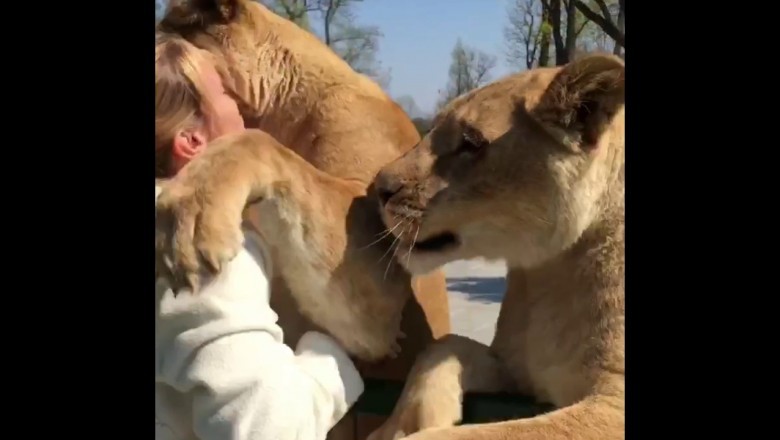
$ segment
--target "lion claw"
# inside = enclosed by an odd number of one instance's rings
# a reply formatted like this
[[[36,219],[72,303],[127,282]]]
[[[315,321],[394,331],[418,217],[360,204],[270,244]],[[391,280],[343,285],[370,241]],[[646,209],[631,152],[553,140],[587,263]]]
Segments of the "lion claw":
[[[401,346],[399,345],[397,341],[395,341],[391,346],[391,350],[389,354],[387,355],[392,359],[393,359],[397,358],[400,354],[402,350]]]

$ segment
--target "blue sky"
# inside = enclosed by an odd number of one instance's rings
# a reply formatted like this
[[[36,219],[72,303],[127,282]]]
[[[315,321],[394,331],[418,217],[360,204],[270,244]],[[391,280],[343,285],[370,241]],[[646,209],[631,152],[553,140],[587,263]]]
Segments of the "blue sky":
[[[380,40],[378,58],[384,67],[391,69],[390,95],[395,96],[411,95],[420,109],[425,112],[432,112],[438,97],[438,89],[444,89],[447,82],[451,51],[458,37],[467,45],[497,56],[498,62],[490,77],[494,79],[508,74],[510,70],[505,61],[503,41],[503,27],[506,22],[506,0],[364,0],[355,10],[358,24],[378,26],[384,37]]]

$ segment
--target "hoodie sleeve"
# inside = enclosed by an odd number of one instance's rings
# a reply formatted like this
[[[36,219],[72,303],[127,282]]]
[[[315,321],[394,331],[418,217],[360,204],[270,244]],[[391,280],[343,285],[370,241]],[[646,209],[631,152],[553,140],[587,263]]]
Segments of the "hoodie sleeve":
[[[276,323],[277,316],[269,307],[269,281],[260,255],[254,255],[244,248],[217,277],[210,281],[195,295],[185,291],[174,298],[172,291],[164,287],[158,289],[156,340],[157,419],[179,438],[196,437],[201,440],[321,440],[343,416],[363,391],[363,383],[354,365],[340,346],[327,335],[311,331],[303,336],[294,352],[282,342],[282,332]],[[177,395],[172,399],[164,396]]]

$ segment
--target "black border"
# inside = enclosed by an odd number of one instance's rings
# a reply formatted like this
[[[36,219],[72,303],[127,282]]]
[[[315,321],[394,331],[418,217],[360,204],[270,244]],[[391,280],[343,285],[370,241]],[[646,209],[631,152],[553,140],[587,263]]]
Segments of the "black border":
[[[152,380],[153,296],[153,159],[151,145],[153,138],[153,56],[154,10],[151,2],[131,1],[127,2],[11,2],[2,6],[6,28],[4,50],[6,131],[5,153],[2,210],[6,225],[5,317],[6,335],[3,354],[8,406],[12,407],[14,429],[31,438],[107,438],[153,439],[153,384]]]
[[[761,424],[759,398],[753,397],[775,373],[759,373],[759,359],[767,359],[775,343],[767,342],[751,353],[751,344],[765,332],[758,330],[747,336],[745,331],[764,321],[761,301],[753,298],[773,282],[756,286],[766,265],[750,247],[768,245],[767,233],[777,227],[761,223],[767,200],[774,200],[772,178],[777,174],[761,146],[768,144],[777,123],[766,120],[777,116],[771,109],[762,111],[749,100],[768,100],[773,81],[764,76],[768,52],[761,47],[764,29],[753,4],[736,5],[732,8],[717,8],[694,2],[664,2],[630,1],[626,60],[627,78],[627,208],[626,213],[627,439],[712,438],[712,433],[731,438],[751,438]],[[725,24],[745,21],[751,23],[744,33],[725,32]],[[739,430],[737,435],[727,433],[730,424]]]

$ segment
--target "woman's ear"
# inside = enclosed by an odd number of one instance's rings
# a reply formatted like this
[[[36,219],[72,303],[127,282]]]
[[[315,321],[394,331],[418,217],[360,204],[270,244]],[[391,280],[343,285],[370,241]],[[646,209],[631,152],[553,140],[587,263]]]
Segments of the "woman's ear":
[[[207,142],[205,136],[200,131],[194,130],[180,130],[173,139],[172,155],[175,163],[187,162],[191,160],[197,155],[201,153],[205,147]]]

